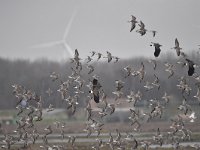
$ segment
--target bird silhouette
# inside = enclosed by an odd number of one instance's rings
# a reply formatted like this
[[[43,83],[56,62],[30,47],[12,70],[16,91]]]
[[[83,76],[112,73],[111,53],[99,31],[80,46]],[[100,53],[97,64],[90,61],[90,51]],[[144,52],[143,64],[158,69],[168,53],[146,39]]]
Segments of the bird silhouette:
[[[195,70],[194,66],[194,62],[189,59],[186,58],[186,60],[188,64],[188,75],[191,76],[193,75]]]
[[[161,50],[160,47],[163,46],[158,43],[156,43],[150,42],[153,43],[149,46],[154,46],[155,47],[154,56],[157,57],[160,55]]]
[[[93,90],[89,92],[93,93],[93,97],[95,102],[98,103],[99,103],[99,98],[100,100],[99,95],[99,91],[101,87],[101,86],[97,79],[93,79],[92,84],[93,84],[92,89]]]

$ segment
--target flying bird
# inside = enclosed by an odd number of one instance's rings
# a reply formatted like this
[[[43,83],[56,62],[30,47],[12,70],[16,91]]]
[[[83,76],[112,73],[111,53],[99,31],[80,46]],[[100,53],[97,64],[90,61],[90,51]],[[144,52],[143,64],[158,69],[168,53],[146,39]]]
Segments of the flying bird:
[[[154,38],[156,35],[157,31],[153,30],[148,31],[151,32],[152,32]]]
[[[111,53],[107,51],[107,57],[104,57],[108,59],[108,64],[112,59],[113,58]]]
[[[129,21],[127,21],[131,23],[131,27],[130,32],[131,32],[135,29],[137,21],[136,22],[136,17],[132,15],[131,14],[132,19]]]
[[[92,57],[97,53],[94,51],[89,52],[91,53],[91,57]]]
[[[158,57],[161,51],[160,47],[163,46],[158,43],[156,43],[150,42],[153,43],[149,46],[154,46],[155,47],[154,56],[157,57]]]
[[[191,76],[193,75],[195,70],[194,65],[195,65],[194,62],[189,59],[186,58],[186,60],[188,64],[188,75]]]
[[[146,31],[145,26],[143,22],[141,21],[140,20],[140,24],[138,24],[140,27],[140,29],[136,31],[136,32],[140,33],[141,36],[145,35],[147,30]]]
[[[89,70],[88,74],[91,74],[94,70],[94,66],[90,65],[87,66],[87,67]]]
[[[181,51],[179,50],[183,49],[179,46],[179,42],[177,38],[175,40],[175,47],[171,48],[174,49],[175,49],[178,57],[179,55],[180,57]]]
[[[102,56],[102,54],[101,53],[97,53],[98,59],[97,57],[97,62]]]
[[[153,64],[153,69],[155,70],[157,66],[157,63],[155,59],[151,59],[149,60],[148,61],[148,62]]]
[[[98,103],[99,103],[99,98],[100,100],[99,95],[99,91],[102,86],[100,84],[97,79],[94,78],[92,82],[93,86],[92,87],[92,91],[88,91],[91,93],[93,93],[93,97],[95,102]]]

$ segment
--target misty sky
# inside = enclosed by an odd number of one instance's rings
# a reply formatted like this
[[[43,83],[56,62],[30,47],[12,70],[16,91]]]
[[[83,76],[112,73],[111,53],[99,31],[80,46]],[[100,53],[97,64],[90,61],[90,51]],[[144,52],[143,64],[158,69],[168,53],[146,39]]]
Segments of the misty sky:
[[[174,47],[174,42],[175,38],[178,38],[180,45],[186,53],[187,52],[192,49],[196,49],[200,43],[200,20],[199,16],[200,12],[200,0],[14,0],[0,0],[0,57],[13,59],[20,58],[30,59],[45,58],[59,61],[63,59],[67,59],[70,56],[62,46],[58,46],[42,48],[31,48],[32,46],[44,43],[60,40],[62,39],[67,25],[74,11],[77,10],[76,14],[66,39],[67,42],[73,50],[77,48],[79,51],[81,58],[91,54],[89,52],[93,50],[105,54],[108,50],[114,55],[123,58],[128,58],[136,56],[153,56],[154,48],[149,46],[151,42],[158,42],[163,45],[161,55],[168,51],[173,51],[170,47]],[[145,24],[147,29],[159,31],[157,35],[154,39],[149,31],[146,36],[141,36],[134,31],[130,33],[130,25],[127,21],[131,19],[130,15],[136,16],[138,21],[142,20]]]

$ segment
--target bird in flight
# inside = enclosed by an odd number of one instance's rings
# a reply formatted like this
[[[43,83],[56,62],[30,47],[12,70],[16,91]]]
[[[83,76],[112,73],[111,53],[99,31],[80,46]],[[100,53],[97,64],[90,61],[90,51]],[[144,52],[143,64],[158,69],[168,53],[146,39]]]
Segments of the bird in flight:
[[[136,17],[132,15],[131,14],[132,19],[129,21],[127,21],[131,23],[131,27],[130,32],[134,31],[132,30],[135,29],[137,21],[136,22]]]
[[[186,58],[186,60],[188,64],[188,75],[191,76],[193,75],[195,70],[194,65],[195,65],[194,62],[189,59]]]
[[[101,91],[99,91],[102,86],[101,85],[95,77],[92,82],[93,87],[92,85],[92,91],[88,91],[91,93],[93,93],[93,97],[95,102],[98,103],[99,103],[99,98],[100,100],[99,96],[99,92]]]
[[[64,48],[64,56],[66,59],[66,52],[65,50],[67,50],[67,51],[71,58],[72,56],[73,58],[73,52],[71,48],[67,42],[66,39],[70,30],[72,24],[76,14],[77,14],[77,10],[76,8],[72,15],[65,30],[64,34],[61,40],[55,41],[50,42],[36,45],[35,45],[30,48],[46,48],[58,46],[62,46]]]
[[[152,30],[148,31],[151,32],[152,32],[154,38],[156,36],[157,32],[158,31]]]
[[[179,50],[183,49],[179,46],[179,42],[177,38],[175,40],[175,47],[171,48],[174,49],[175,49],[178,57],[179,55],[180,57],[181,51]]]
[[[140,20],[140,24],[138,24],[140,28],[140,29],[135,32],[137,32],[142,36],[146,34],[147,29],[145,29],[145,24],[141,21]]]
[[[150,42],[153,43],[149,46],[154,46],[155,47],[154,56],[157,57],[158,57],[161,51],[160,47],[163,46],[158,43],[156,43]]]

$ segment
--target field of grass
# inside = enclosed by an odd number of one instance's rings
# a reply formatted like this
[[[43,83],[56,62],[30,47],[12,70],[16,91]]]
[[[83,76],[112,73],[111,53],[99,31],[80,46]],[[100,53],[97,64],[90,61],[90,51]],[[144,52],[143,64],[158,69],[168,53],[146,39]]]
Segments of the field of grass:
[[[44,133],[44,129],[47,125],[51,125],[53,129],[52,135],[59,135],[60,131],[55,128],[54,122],[62,120],[65,124],[64,133],[65,131],[65,141],[62,142],[61,138],[59,136],[58,138],[49,140],[49,146],[58,145],[63,147],[68,150],[73,150],[72,146],[67,142],[67,137],[71,134],[76,134],[83,133],[87,134],[83,131],[86,126],[85,121],[86,123],[85,116],[85,112],[79,110],[75,116],[71,118],[67,116],[66,112],[58,110],[57,113],[48,114],[50,113],[44,113],[43,120],[39,122],[35,122],[35,127],[41,135]],[[171,122],[167,120],[161,120],[163,121],[156,120],[148,122],[142,124],[141,131],[136,132],[132,126],[130,126],[130,122],[121,120],[116,120],[114,119],[111,121],[102,120],[107,123],[105,123],[101,131],[100,138],[105,141],[108,141],[108,134],[110,131],[115,139],[116,135],[116,128],[122,133],[122,137],[125,138],[126,132],[133,133],[136,139],[140,140],[148,138],[152,140],[152,136],[156,134],[156,129],[159,128],[163,135],[170,131],[169,125],[170,127]],[[96,137],[96,133],[92,133],[89,139],[85,136],[77,137],[77,142],[75,142],[75,148],[73,149],[80,150],[89,150],[98,143],[95,142]],[[200,123],[197,119],[195,123],[186,123],[185,126],[192,131],[192,136],[190,142],[200,142]],[[20,149],[34,150],[45,149],[39,147],[43,144],[40,136],[40,142],[36,142],[36,144],[30,144],[28,147],[24,148],[19,145],[14,145],[10,148],[13,150],[22,150]],[[12,116],[14,120],[17,120],[16,110],[5,110],[0,112],[0,116]],[[14,121],[13,124],[5,125],[7,124],[2,124],[2,127],[7,130],[5,131],[11,135],[16,128],[16,124]],[[151,148],[149,149],[166,150],[170,150],[175,149],[170,145],[171,148],[167,147],[163,147]],[[104,146],[99,149],[103,150],[109,150],[111,149],[104,141]],[[186,150],[191,150],[195,148],[187,146],[179,148]],[[129,142],[126,146],[126,150],[131,150]],[[145,149],[141,146],[139,146],[138,150],[142,150]],[[78,141],[86,139],[88,140],[85,142],[78,142]],[[52,142],[58,140],[59,140],[59,143]],[[93,139],[89,142],[87,141]],[[188,142],[187,140],[183,142]],[[51,148],[47,149],[51,150]]]
[[[54,150],[50,148],[51,146],[52,148],[54,144],[55,147],[59,146],[64,148],[64,150],[90,150],[94,149],[91,147],[95,146],[95,144],[87,143],[75,143],[77,144],[73,147],[69,145],[65,144],[55,144],[57,143],[50,145],[50,146],[48,150]],[[45,148],[41,148],[40,145],[36,144],[34,145],[32,145],[25,148],[17,146],[11,148],[11,150],[24,150],[22,149],[31,150],[36,150],[43,149]],[[151,147],[147,150],[174,150],[174,147]],[[180,146],[178,149],[179,150],[195,150],[195,148],[193,147],[188,146],[184,147]],[[100,147],[100,150],[110,150],[112,149],[108,146],[110,145],[102,145],[104,146]],[[136,149],[139,150],[145,150],[145,148],[141,146],[140,146]],[[126,150],[132,150],[130,146],[130,145],[126,147]],[[56,148],[53,149],[57,150]]]

